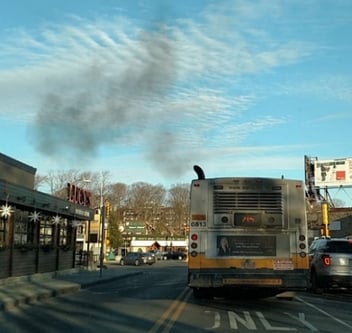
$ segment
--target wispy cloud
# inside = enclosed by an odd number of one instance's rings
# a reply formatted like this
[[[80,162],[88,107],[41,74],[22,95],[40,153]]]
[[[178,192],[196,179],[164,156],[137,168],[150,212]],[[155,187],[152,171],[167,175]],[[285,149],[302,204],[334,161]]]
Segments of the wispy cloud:
[[[254,92],[245,92],[237,84],[238,77],[248,74],[259,73],[276,67],[293,63],[310,54],[310,46],[300,41],[277,44],[264,28],[261,32],[267,43],[253,44],[260,30],[240,29],[240,25],[233,26],[232,13],[227,13],[219,8],[213,13],[208,9],[197,23],[188,19],[172,22],[158,22],[152,30],[143,29],[143,24],[120,17],[116,17],[108,22],[100,20],[88,21],[75,17],[69,26],[45,26],[39,34],[18,31],[0,52],[1,57],[5,58],[0,71],[0,99],[2,103],[0,114],[6,114],[10,108],[12,113],[31,123],[31,132],[37,149],[45,154],[58,155],[64,151],[73,155],[91,155],[105,145],[141,145],[150,160],[168,171],[171,165],[174,173],[180,172],[180,163],[199,154],[199,147],[220,147],[224,145],[240,145],[249,133],[282,124],[287,120],[267,115],[243,122],[241,116],[258,102]],[[261,2],[260,6],[266,9],[263,13],[241,1],[237,17],[252,21],[271,10]],[[12,56],[22,66],[13,66]],[[280,9],[275,6],[275,14]],[[223,25],[218,26],[220,18]],[[228,88],[230,82],[233,89]]]

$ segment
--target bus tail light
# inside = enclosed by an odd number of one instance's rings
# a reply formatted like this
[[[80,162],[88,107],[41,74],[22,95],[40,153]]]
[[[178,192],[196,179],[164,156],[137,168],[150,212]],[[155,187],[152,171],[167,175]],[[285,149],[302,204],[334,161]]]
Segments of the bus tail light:
[[[301,234],[299,236],[299,248],[301,251],[299,254],[301,258],[305,258],[306,256],[306,252],[304,252],[307,246],[306,245],[306,239],[305,235]]]
[[[322,261],[325,266],[330,266],[331,264],[331,259],[329,255],[322,255],[321,257]]]
[[[198,254],[198,242],[197,244],[198,238],[198,234],[194,233],[191,236],[191,238],[192,242],[190,246],[191,246],[192,252],[191,250],[191,255],[192,257],[196,257]]]

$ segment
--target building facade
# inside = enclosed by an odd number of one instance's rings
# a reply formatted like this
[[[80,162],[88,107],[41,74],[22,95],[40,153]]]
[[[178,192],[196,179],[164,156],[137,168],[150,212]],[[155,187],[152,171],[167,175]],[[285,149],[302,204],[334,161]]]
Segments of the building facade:
[[[85,221],[89,221],[94,218],[94,210],[72,196],[65,200],[34,190],[36,169],[19,161],[0,153],[0,263],[1,267],[0,274],[0,279],[4,278],[58,271],[75,267],[76,237],[77,225]]]

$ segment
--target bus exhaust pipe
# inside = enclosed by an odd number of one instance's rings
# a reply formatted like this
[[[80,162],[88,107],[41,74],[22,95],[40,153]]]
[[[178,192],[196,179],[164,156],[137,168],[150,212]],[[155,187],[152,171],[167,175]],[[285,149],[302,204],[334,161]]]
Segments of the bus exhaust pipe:
[[[198,177],[198,180],[203,180],[205,179],[205,175],[204,172],[200,166],[196,165],[194,165],[193,168],[196,173]]]

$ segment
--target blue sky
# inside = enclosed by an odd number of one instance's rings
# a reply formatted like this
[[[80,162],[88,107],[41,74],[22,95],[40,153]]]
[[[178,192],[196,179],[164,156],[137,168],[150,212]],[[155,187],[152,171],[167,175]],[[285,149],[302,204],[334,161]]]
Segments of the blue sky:
[[[37,168],[39,175],[58,170],[74,169],[93,171],[110,170],[112,181],[129,184],[139,181],[168,186],[188,182],[195,177],[192,167],[196,163],[202,166],[207,176],[245,176],[280,177],[304,179],[304,155],[325,159],[351,157],[350,129],[352,121],[352,2],[348,0],[228,1],[159,1],[77,0],[73,1],[45,0],[2,0],[0,4],[0,90],[1,152]]]

